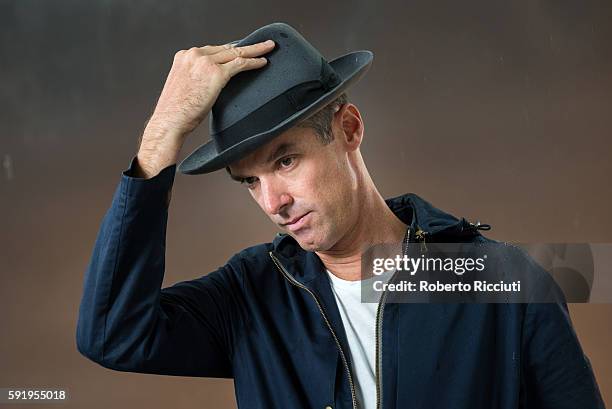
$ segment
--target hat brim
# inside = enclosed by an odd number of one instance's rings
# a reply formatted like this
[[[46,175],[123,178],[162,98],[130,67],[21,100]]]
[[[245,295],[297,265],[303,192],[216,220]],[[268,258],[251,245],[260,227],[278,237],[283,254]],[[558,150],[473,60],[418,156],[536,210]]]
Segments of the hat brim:
[[[219,152],[214,141],[210,140],[196,149],[181,162],[178,168],[181,173],[194,175],[208,173],[221,169],[233,162],[242,158],[247,154],[255,150],[294,125],[299,121],[308,117],[324,106],[332,101],[352,84],[360,79],[367,71],[373,59],[372,52],[365,50],[348,53],[329,62],[329,63],[341,79],[340,83],[311,104],[282,121],[269,130],[253,135],[230,147]]]

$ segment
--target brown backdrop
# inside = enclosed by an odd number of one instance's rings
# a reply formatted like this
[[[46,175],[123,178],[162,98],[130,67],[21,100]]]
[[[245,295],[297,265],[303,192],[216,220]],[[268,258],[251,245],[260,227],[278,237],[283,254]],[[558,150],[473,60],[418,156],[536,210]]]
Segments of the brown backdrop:
[[[117,373],[92,364],[75,351],[75,323],[84,272],[98,228],[121,173],[135,152],[138,138],[160,92],[174,53],[180,49],[235,40],[266,23],[283,20],[295,26],[330,59],[354,49],[370,49],[376,54],[372,70],[348,95],[363,113],[367,133],[362,150],[373,177],[384,197],[413,191],[449,212],[493,225],[492,238],[523,242],[612,242],[611,200],[612,58],[612,5],[603,1],[446,1],[332,2],[321,0],[293,4],[279,1],[150,1],[132,5],[116,0],[94,2],[14,0],[0,3],[0,144],[1,286],[0,387],[63,387],[72,395],[67,408],[156,408],[235,407],[232,381]],[[272,239],[275,229],[242,188],[230,183],[222,171],[205,177],[177,176],[169,221],[165,286],[209,272],[243,247]],[[612,305],[570,305],[579,338],[594,367],[605,400],[612,403]],[[191,136],[182,157],[206,138],[205,125]]]

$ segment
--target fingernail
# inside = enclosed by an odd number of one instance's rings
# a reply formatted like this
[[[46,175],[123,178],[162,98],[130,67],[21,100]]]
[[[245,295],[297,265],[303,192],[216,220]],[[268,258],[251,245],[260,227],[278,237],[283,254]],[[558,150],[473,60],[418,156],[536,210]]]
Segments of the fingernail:
[[[268,45],[274,44],[274,41],[272,40],[267,40],[265,43]]]

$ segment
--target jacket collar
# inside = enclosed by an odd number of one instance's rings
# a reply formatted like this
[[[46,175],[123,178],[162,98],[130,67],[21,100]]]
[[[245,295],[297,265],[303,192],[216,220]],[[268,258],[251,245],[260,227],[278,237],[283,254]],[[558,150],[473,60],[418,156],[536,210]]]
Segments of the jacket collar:
[[[435,207],[414,193],[409,193],[384,200],[397,217],[410,227],[410,241],[414,242],[426,239],[435,240],[436,236],[442,236],[449,242],[479,235],[478,230],[490,230],[490,225],[469,223],[464,217],[460,219]],[[288,272],[298,281],[305,285],[320,276],[320,272],[325,271],[325,267],[316,253],[303,250],[294,238],[285,233],[278,233],[273,241],[273,252]]]

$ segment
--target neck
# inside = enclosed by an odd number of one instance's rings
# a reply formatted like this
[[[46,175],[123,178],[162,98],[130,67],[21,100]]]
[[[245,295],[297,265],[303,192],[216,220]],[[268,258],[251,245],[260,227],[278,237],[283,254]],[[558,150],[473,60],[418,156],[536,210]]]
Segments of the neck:
[[[367,248],[375,244],[384,243],[401,243],[408,227],[389,208],[373,183],[367,171],[363,176],[363,183],[359,184],[365,188],[359,194],[358,205],[352,226],[338,242],[330,250],[316,252],[326,268],[339,278],[352,281],[361,279],[361,268],[362,256]]]

